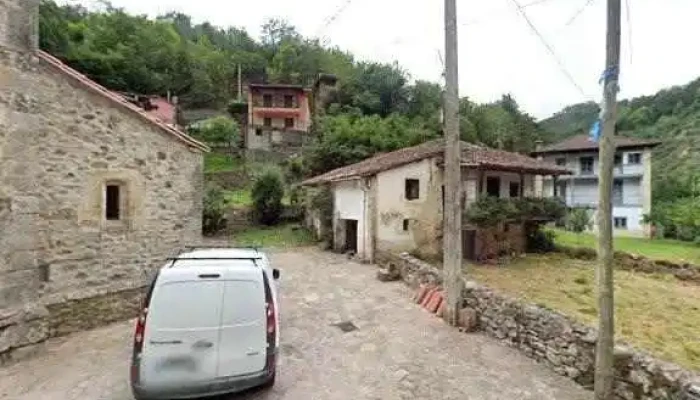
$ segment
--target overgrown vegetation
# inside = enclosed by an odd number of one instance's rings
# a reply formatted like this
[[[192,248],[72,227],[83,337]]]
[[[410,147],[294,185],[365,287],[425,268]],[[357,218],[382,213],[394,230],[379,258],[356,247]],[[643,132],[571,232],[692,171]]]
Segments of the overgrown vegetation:
[[[219,116],[204,121],[196,128],[190,128],[188,133],[194,137],[204,142],[211,144],[226,145],[226,146],[235,147],[239,145],[240,139],[240,132],[238,124],[233,120],[227,117]]]
[[[282,224],[271,227],[253,227],[235,234],[233,240],[235,245],[244,246],[254,246],[272,248],[296,247],[313,244],[313,239],[312,234],[306,229],[296,224]]]
[[[566,229],[577,234],[583,233],[584,231],[593,227],[593,222],[591,216],[591,210],[584,208],[572,208],[567,212],[565,223]]]
[[[700,292],[695,284],[683,284],[670,275],[651,275],[625,271],[615,271],[615,317],[616,331],[620,338],[659,357],[696,370],[700,370],[700,343],[697,339],[697,328],[700,324]],[[597,308],[595,284],[595,261],[574,260],[558,255],[529,255],[506,266],[496,268],[485,266],[469,265],[469,273],[479,281],[493,288],[564,313],[584,323],[594,325],[597,321]]]
[[[465,216],[467,220],[476,225],[482,227],[492,227],[501,223],[535,221],[543,223],[560,219],[565,215],[565,206],[561,200],[557,198],[500,198],[488,196],[483,196],[473,203],[470,206],[465,212]]]
[[[282,200],[284,196],[284,185],[280,173],[274,169],[269,169],[256,178],[251,191],[251,196],[253,203],[254,214],[256,221],[264,225],[273,225],[277,223],[282,215],[283,207]]]
[[[224,195],[224,191],[219,187],[211,185],[212,186],[207,187],[203,201],[203,211],[202,226],[203,234],[209,236],[217,234],[226,227],[226,220],[225,216],[226,210],[226,199]]]

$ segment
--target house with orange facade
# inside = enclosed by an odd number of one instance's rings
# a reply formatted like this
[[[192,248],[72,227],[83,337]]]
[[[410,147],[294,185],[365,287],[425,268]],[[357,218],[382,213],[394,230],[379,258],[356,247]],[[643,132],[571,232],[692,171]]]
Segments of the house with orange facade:
[[[300,85],[278,84],[249,84],[248,89],[248,116],[243,145],[247,150],[282,151],[301,147],[308,139],[312,121],[311,114],[310,101],[312,90]]]

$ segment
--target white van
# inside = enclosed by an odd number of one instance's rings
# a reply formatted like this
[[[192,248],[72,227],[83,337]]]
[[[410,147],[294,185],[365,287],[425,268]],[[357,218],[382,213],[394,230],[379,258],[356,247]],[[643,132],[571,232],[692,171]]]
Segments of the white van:
[[[153,280],[136,325],[130,375],[132,391],[136,400],[153,399],[182,399],[236,392],[257,386],[272,386],[275,380],[279,339],[279,312],[276,283],[280,272],[272,268],[266,255],[254,249],[225,249],[194,249],[168,261]]]

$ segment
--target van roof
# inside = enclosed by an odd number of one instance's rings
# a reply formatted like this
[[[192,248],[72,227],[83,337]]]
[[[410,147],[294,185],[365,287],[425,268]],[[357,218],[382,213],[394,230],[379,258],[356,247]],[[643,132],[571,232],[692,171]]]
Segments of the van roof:
[[[226,259],[224,258],[237,259],[259,259],[263,258],[263,253],[258,251],[257,249],[249,248],[208,248],[206,249],[198,249],[180,254],[175,258],[186,258],[190,259],[195,258],[219,258]]]

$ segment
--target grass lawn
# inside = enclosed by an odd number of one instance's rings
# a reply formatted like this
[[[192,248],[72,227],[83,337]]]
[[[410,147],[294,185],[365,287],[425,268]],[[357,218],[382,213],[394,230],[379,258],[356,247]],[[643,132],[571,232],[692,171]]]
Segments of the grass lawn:
[[[245,189],[229,190],[225,191],[224,195],[229,206],[238,207],[251,207],[253,204],[252,196],[250,188],[243,188]],[[282,204],[286,206],[290,206],[290,199],[288,193],[285,194],[282,199]]]
[[[233,241],[236,245],[245,246],[270,247],[294,247],[314,244],[314,241],[311,232],[297,224],[283,224],[270,227],[252,227],[247,230],[233,234]]]
[[[651,275],[622,271],[615,271],[616,335],[631,344],[659,357],[696,370],[700,370],[700,286],[681,282],[668,275]],[[534,303],[558,310],[582,322],[595,326],[597,319],[594,267],[594,262],[570,259],[558,254],[550,255],[529,255],[506,266],[470,266],[468,273],[486,285]]]
[[[227,155],[214,153],[207,153],[204,157],[204,168],[205,172],[218,172],[231,171],[246,167],[244,161]]]
[[[652,239],[632,237],[618,237],[614,237],[614,246],[616,250],[639,255],[654,259],[659,259],[680,262],[688,262],[693,264],[700,265],[700,246],[693,243],[667,239]],[[556,229],[550,229],[556,234],[555,241],[559,245],[578,247],[586,247],[595,248],[597,239],[595,235],[588,233],[577,234],[572,232]]]

